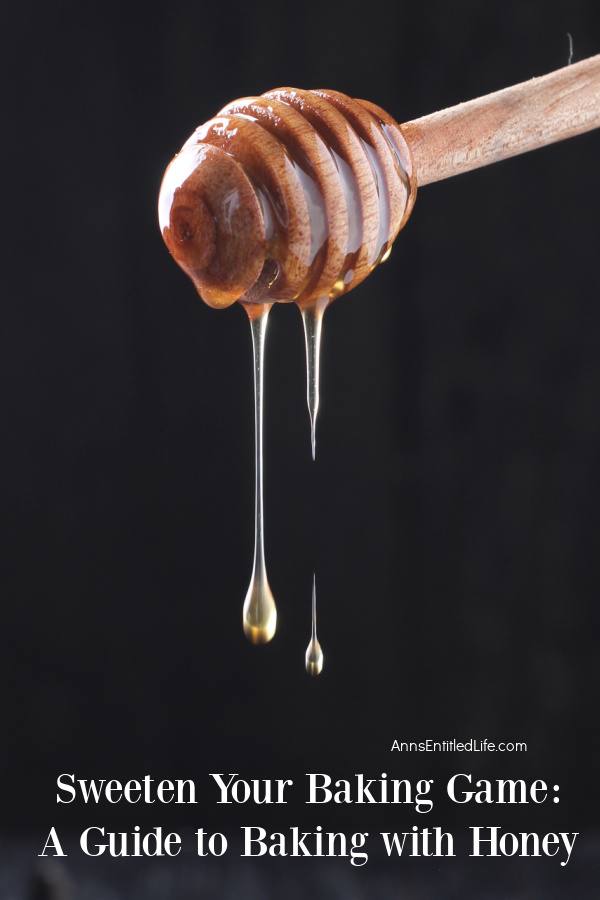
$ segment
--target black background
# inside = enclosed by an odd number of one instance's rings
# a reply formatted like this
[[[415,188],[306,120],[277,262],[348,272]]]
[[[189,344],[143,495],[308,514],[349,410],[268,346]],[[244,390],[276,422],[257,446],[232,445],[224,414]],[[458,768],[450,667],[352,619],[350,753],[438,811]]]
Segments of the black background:
[[[206,792],[187,823],[233,830],[257,814],[215,806],[208,771],[237,771],[250,776],[297,777],[309,770],[443,778],[458,769],[491,777],[540,777],[561,785],[561,805],[508,811],[512,828],[585,831],[598,821],[593,799],[598,750],[598,555],[600,348],[598,250],[598,133],[423,189],[388,263],[328,311],[325,321],[322,400],[317,465],[311,463],[300,318],[294,306],[275,308],[270,323],[266,380],[266,530],[269,577],[281,612],[279,634],[268,648],[249,647],[240,631],[241,606],[250,574],[253,534],[253,423],[249,328],[241,308],[216,313],[203,305],[162,245],[154,208],[163,169],[190,132],[230,100],[281,85],[328,86],[375,101],[402,121],[566,65],[571,31],[576,61],[600,49],[598,4],[578,3],[319,3],[19,4],[2,13],[4,52],[1,373],[2,415],[1,824],[6,835],[63,821],[78,829],[91,822],[89,812],[54,809],[55,777],[64,770],[82,777],[195,777]],[[528,754],[497,757],[389,755],[393,738],[528,740]],[[302,806],[261,813],[259,820],[358,827],[413,824],[410,811],[348,807],[316,815]],[[303,670],[313,569],[317,578],[325,673],[313,683]],[[435,825],[489,819],[441,803]],[[116,808],[106,819],[157,824],[157,812]],[[159,819],[171,825],[184,813],[164,810]]]

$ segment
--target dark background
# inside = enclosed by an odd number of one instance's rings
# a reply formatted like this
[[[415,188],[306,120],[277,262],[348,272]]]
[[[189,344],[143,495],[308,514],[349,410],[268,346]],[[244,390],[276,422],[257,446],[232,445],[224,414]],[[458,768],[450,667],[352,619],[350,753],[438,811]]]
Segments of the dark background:
[[[356,829],[507,822],[511,829],[588,831],[597,824],[598,672],[600,317],[598,259],[598,133],[423,189],[390,261],[326,313],[317,464],[311,463],[300,318],[295,307],[277,307],[271,316],[266,377],[266,541],[270,582],[279,604],[280,629],[272,645],[254,649],[243,638],[239,618],[251,567],[253,532],[253,436],[250,334],[242,309],[215,312],[204,306],[162,245],[154,212],[162,171],[189,133],[231,99],[282,85],[329,86],[377,102],[402,121],[566,65],[572,32],[575,62],[600,50],[600,13],[596,2],[322,3],[17,4],[3,11],[3,239],[0,383],[2,393],[0,711],[2,725],[0,821],[4,836],[24,835],[33,851],[51,823],[79,829],[99,818],[106,823],[219,827],[231,832],[249,821]],[[248,810],[215,806],[208,771],[238,771],[249,776],[292,777],[311,771],[438,778],[462,769],[482,776],[543,778],[561,785],[561,804],[497,815],[438,804],[436,820],[389,808]],[[55,777],[65,770],[83,777],[194,777],[207,792],[186,820],[181,810],[55,810]],[[528,740],[528,754],[499,756],[389,755],[391,740],[428,738]],[[313,569],[317,574],[324,675],[313,683],[303,672]]]

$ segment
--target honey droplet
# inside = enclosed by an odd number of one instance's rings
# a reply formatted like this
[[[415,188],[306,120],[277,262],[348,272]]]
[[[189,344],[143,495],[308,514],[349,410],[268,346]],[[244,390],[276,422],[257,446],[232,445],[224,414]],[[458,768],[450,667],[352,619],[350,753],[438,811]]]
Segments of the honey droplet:
[[[277,621],[277,611],[275,601],[265,573],[264,569],[258,573],[254,570],[243,607],[243,626],[244,632],[249,641],[254,644],[263,644],[269,642],[275,634]]]
[[[313,576],[312,611],[312,617],[311,638],[307,647],[305,655],[305,667],[308,674],[315,677],[321,674],[324,662],[324,655],[319,641],[317,635],[316,593],[316,583],[315,576]]]
[[[264,352],[268,315],[271,308],[269,304],[245,304],[251,327],[253,350],[255,415],[255,536],[253,570],[243,609],[243,629],[247,638],[254,644],[263,644],[271,640],[276,631],[277,613],[275,601],[268,582],[265,560],[264,545],[263,461],[263,412]]]

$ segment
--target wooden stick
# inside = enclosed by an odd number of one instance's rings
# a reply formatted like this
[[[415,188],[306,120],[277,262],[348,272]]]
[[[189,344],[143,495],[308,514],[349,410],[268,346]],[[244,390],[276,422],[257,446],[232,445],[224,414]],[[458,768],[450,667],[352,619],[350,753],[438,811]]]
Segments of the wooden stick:
[[[402,132],[410,148],[419,186],[454,176],[600,127],[600,54],[551,73],[403,124]]]

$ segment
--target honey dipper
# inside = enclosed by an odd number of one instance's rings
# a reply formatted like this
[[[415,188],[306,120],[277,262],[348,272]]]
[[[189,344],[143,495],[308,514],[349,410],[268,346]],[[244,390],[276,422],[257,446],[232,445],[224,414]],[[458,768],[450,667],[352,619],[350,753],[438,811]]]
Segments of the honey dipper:
[[[205,303],[223,309],[240,300],[249,315],[253,336],[256,440],[255,545],[253,572],[243,611],[244,632],[253,643],[268,642],[276,631],[277,612],[267,577],[264,556],[262,468],[262,439],[264,347],[268,312],[274,302],[296,302],[302,312],[306,340],[308,404],[311,418],[313,458],[319,397],[319,351],[323,313],[329,302],[357,286],[387,256],[395,238],[410,216],[419,187],[583,133],[600,126],[600,59],[598,55],[549,74],[401,125],[382,109],[368,101],[352,99],[336,91],[282,88],[227,104],[214,119],[197,128],[165,171],[159,198],[159,225],[166,245],[179,266],[188,274]]]
[[[297,302],[304,307],[323,297],[333,299],[357,286],[385,255],[413,209],[417,187],[446,178],[600,127],[600,54],[544,76],[401,125],[379,107],[330,90],[302,90],[283,88],[227,104],[214,119],[197,128],[167,169],[159,196],[159,227],[169,250],[208,305],[221,309],[234,303]]]

